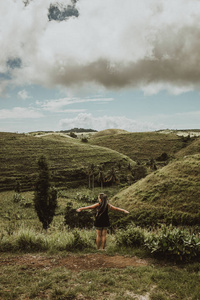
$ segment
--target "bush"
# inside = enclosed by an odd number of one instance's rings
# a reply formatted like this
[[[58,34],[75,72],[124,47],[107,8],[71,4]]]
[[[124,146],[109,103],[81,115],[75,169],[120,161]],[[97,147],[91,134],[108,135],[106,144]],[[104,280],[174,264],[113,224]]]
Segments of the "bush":
[[[80,194],[78,192],[74,198],[76,201],[90,203],[96,203],[98,201],[97,197],[93,196],[92,197],[87,194]]]
[[[129,225],[126,230],[119,230],[116,234],[116,244],[119,246],[131,246],[129,247],[138,246],[136,247],[144,245],[144,241],[145,237],[144,230],[140,229],[142,228],[137,227],[136,228],[134,224],[130,225]]]
[[[13,196],[13,201],[14,203],[18,203],[23,200],[24,200],[24,196],[23,198],[22,195],[19,193],[15,193]]]
[[[88,247],[89,246],[87,241],[81,237],[80,233],[76,230],[74,230],[73,233],[73,238],[74,236],[73,240],[72,245],[66,245],[66,250],[71,250],[75,249],[77,250],[81,250]]]
[[[32,230],[24,230],[22,231],[21,231],[16,241],[16,246],[17,250],[26,251],[41,251],[46,250],[48,249],[48,245],[45,242],[45,241],[44,237],[36,235],[35,232],[30,231]]]
[[[94,212],[90,211],[86,211],[78,213],[77,214],[76,209],[73,208],[73,206],[72,202],[68,202],[64,213],[64,224],[69,226],[71,228],[76,228],[74,227],[83,228],[92,228],[94,223]]]
[[[80,140],[84,143],[88,143],[88,139],[87,138],[83,138]]]
[[[177,261],[189,261],[196,258],[200,255],[200,239],[199,235],[195,234],[190,234],[188,230],[184,230],[182,229],[163,226],[159,234],[153,234],[148,237],[145,241],[145,245],[147,249],[151,251],[151,253],[159,257],[159,256],[171,259]]]

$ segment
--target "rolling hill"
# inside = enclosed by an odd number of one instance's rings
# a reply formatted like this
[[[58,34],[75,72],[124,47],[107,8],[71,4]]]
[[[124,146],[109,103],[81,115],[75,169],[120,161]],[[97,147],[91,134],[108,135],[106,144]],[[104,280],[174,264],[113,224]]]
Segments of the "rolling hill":
[[[171,133],[166,134],[157,132],[149,132],[133,133],[127,132],[115,134],[109,134],[104,135],[103,132],[93,135],[89,141],[90,145],[96,145],[106,147],[117,151],[129,157],[135,161],[140,161],[144,162],[150,159],[156,159],[160,156],[165,152],[169,157],[174,155],[183,148],[190,144],[192,141],[192,139],[188,139],[178,135]]]
[[[130,210],[132,219],[136,224],[143,225],[149,225],[163,223],[178,225],[200,225],[200,154],[197,154],[174,160],[166,166],[152,173],[121,192],[111,199],[111,203],[120,207],[120,206]]]
[[[33,189],[35,178],[37,174],[37,160],[42,155],[46,156],[49,163],[49,167],[52,174],[52,181],[55,185],[60,187],[75,186],[82,184],[86,184],[88,180],[87,171],[89,166],[94,163],[95,167],[99,166],[104,166],[107,170],[119,162],[123,165],[136,164],[132,160],[124,155],[112,150],[94,145],[90,145],[79,140],[56,134],[50,134],[39,137],[35,137],[30,135],[13,133],[2,133],[0,135],[0,159],[1,163],[0,168],[0,190],[6,190],[13,189],[17,181],[21,184],[23,190]]]
[[[180,158],[186,156],[195,154],[199,154],[200,152],[200,138],[198,138],[196,139],[186,147],[177,152],[175,155],[176,158]]]

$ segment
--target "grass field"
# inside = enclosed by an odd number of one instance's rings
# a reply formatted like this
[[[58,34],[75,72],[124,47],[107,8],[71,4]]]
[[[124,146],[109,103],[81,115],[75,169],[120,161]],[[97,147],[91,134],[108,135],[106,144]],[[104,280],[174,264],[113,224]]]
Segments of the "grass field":
[[[18,203],[13,203],[14,191],[0,192],[1,211],[0,209],[1,245],[8,247],[6,251],[0,252],[0,299],[109,299],[150,299],[154,300],[181,299],[199,299],[200,291],[199,281],[200,277],[200,263],[197,262],[177,265],[166,261],[149,258],[149,254],[142,249],[135,247],[121,247],[116,244],[116,234],[108,234],[106,252],[97,251],[95,245],[95,229],[79,231],[83,245],[82,249],[77,248],[73,241],[73,231],[63,226],[63,211],[68,201],[74,201],[74,207],[85,205],[74,200],[77,193],[95,195],[99,194],[99,188],[92,191],[84,188],[78,190],[72,189],[59,193],[57,214],[47,232],[43,231],[32,206],[23,206],[24,201],[29,203],[33,196],[33,192],[26,192],[22,193],[23,200]],[[106,192],[112,197],[119,189],[111,186]]]
[[[105,168],[105,170],[109,170],[119,162],[123,165],[134,164],[132,160],[124,155],[112,150],[88,144],[75,139],[54,134],[41,137],[35,137],[23,134],[5,133],[0,133],[0,159],[1,163],[0,176],[0,191],[8,189],[13,189],[16,184],[16,181],[19,181],[23,190],[28,190],[33,189],[34,184],[37,173],[37,161],[41,155],[46,156],[52,176],[52,181],[56,187],[68,188],[74,185],[75,186],[86,185],[88,181],[88,177],[87,172],[90,165],[93,163],[96,169],[101,166]]]
[[[121,134],[100,135],[96,134],[89,140],[90,144],[95,145],[103,146],[115,150],[128,156],[132,159],[138,161],[146,161],[152,159],[150,158],[156,159],[160,156],[165,152],[169,156],[173,157],[176,153],[184,147],[191,142],[184,138],[172,133],[168,134],[165,134],[157,132],[152,132],[132,133],[129,132]]]
[[[82,268],[78,272],[74,269],[68,268],[64,265],[59,265],[60,256],[47,255],[42,253],[36,255],[22,256],[21,254],[17,256],[18,263],[13,263],[15,258],[11,255],[3,256],[1,268],[0,295],[1,299],[15,300],[16,299],[80,299],[137,299],[166,300],[170,299],[185,300],[198,300],[200,293],[199,278],[200,280],[199,269],[199,265],[195,264],[181,267],[166,265],[152,264],[141,266],[131,266],[119,268],[102,266],[96,268],[95,263],[90,270]],[[73,254],[70,259],[78,263],[78,260],[73,258],[78,256],[83,260],[83,255],[77,254]],[[62,255],[63,260],[66,260],[69,254]],[[104,256],[102,253],[100,258],[102,261]],[[94,260],[98,254],[93,254]],[[36,258],[40,264],[36,264]],[[44,259],[47,264],[43,264]]]
[[[153,256],[144,246],[136,246],[136,238],[140,238],[144,232],[144,239],[160,232],[161,223],[176,226],[182,225],[195,233],[194,239],[198,242],[199,233],[200,207],[199,197],[200,185],[199,179],[200,173],[200,167],[199,140],[184,139],[173,134],[115,132],[115,134],[90,138],[89,143],[83,143],[79,140],[54,134],[38,137],[7,133],[0,133],[0,156],[1,162],[0,181],[2,190],[0,196],[0,299],[60,299],[99,299],[180,300],[200,300],[200,263],[198,257],[192,262],[179,260],[179,263],[169,259]],[[157,170],[130,186],[117,183],[112,186],[104,186],[103,191],[108,194],[111,204],[128,209],[130,213],[126,220],[127,224],[134,222],[142,228],[131,224],[130,230],[119,230],[115,228],[114,232],[108,231],[106,251],[97,251],[95,243],[95,229],[73,229],[64,225],[64,213],[67,203],[72,203],[74,209],[89,204],[85,199],[94,198],[103,190],[100,186],[88,190],[88,178],[85,172],[89,164],[105,165],[108,170],[120,162],[122,166],[121,171],[127,169],[127,165],[135,165],[134,160],[140,160],[144,162],[150,159],[159,157],[165,151],[170,157],[169,164]],[[58,206],[56,214],[50,227],[47,231],[42,230],[42,225],[39,221],[33,207],[33,184],[37,171],[37,160],[41,154],[46,156],[50,164],[50,170],[52,174],[52,182],[58,186]],[[28,189],[17,195],[12,188],[17,179]],[[126,245],[131,242],[130,232],[138,234],[130,247]],[[116,223],[125,220],[116,214],[115,219]],[[119,243],[121,237],[127,239],[124,245]],[[169,226],[168,233],[172,235],[173,231]],[[191,242],[190,247],[196,247]]]

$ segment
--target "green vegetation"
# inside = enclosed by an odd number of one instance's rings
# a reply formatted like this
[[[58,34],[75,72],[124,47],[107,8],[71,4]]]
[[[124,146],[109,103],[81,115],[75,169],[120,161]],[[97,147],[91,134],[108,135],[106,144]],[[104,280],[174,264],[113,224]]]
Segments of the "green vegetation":
[[[199,260],[200,250],[200,237],[199,233],[191,233],[188,229],[174,228],[172,226],[168,227],[164,226],[159,229],[148,231],[132,224],[127,227],[126,230],[121,230],[117,233],[116,242],[118,246],[143,247],[157,258],[164,258],[173,261],[178,262],[195,260]]]
[[[153,132],[131,133],[130,132],[119,134],[112,134],[112,130],[110,130],[109,134],[104,134],[103,131],[93,135],[89,141],[89,143],[93,145],[97,145],[109,148],[117,151],[126,155],[135,161],[147,162],[151,159],[156,159],[160,157],[165,152],[169,157],[173,157],[177,152],[191,143],[194,139],[185,139],[174,134],[165,134],[157,132]]]
[[[52,188],[50,184],[50,177],[48,165],[45,157],[43,156],[42,155],[38,161],[39,174],[35,184],[35,191],[34,200],[33,198],[35,210],[39,218],[39,219],[43,226],[43,229],[48,229],[53,219],[57,205],[57,193],[56,189]]]
[[[199,139],[195,139],[179,137],[174,134],[148,133],[129,133],[110,130],[105,132],[97,133],[85,143],[79,139],[67,137],[63,134],[41,134],[40,137],[21,134],[0,133],[0,158],[2,162],[0,178],[1,189],[0,196],[0,258],[0,299],[131,299],[143,296],[151,300],[174,299],[199,299],[200,291],[199,283],[200,275],[200,238],[199,234],[200,222],[200,168]],[[43,230],[34,207],[34,189],[37,185],[37,161],[43,154],[49,163],[49,182],[57,187],[57,204],[54,217],[48,225],[48,230]],[[97,195],[102,191],[107,193],[111,204],[128,209],[131,213],[127,215],[111,211],[110,216],[112,226],[108,233],[106,253],[97,252],[95,243],[94,212],[89,210],[79,214],[75,211],[78,207],[97,202]],[[73,263],[70,269],[65,263],[57,265],[58,260],[85,260],[88,267],[87,255],[92,255],[92,261],[101,256],[100,262],[106,257],[115,260],[115,265],[111,268],[103,264],[100,269],[94,262],[90,268],[83,268],[82,264]],[[137,261],[141,260],[144,264],[125,267],[119,270],[118,259],[133,258],[136,254]],[[41,263],[44,258],[45,264]]]
[[[49,163],[49,168],[52,175],[51,181],[54,186],[64,188],[78,187],[81,185],[86,185],[88,181],[87,169],[89,165],[94,164],[96,171],[102,166],[107,171],[119,162],[125,167],[129,164],[136,164],[131,159],[115,151],[97,146],[89,145],[89,143],[83,143],[79,140],[65,136],[66,135],[52,134],[42,135],[39,137],[35,137],[30,135],[10,133],[0,133],[0,158],[1,162],[0,185],[0,191],[18,189],[20,184],[20,190],[23,191],[33,190],[35,181],[37,176],[37,161],[41,155],[44,155],[47,159]]]
[[[160,223],[179,225],[187,225],[191,226],[200,225],[200,204],[199,200],[200,196],[200,183],[199,179],[200,175],[200,154],[196,155],[192,155],[179,160],[174,160],[166,166],[148,175],[148,176],[132,185],[128,188],[115,195],[110,201],[115,205],[120,206],[124,206],[132,212],[131,218],[136,224],[142,226],[156,226]]]

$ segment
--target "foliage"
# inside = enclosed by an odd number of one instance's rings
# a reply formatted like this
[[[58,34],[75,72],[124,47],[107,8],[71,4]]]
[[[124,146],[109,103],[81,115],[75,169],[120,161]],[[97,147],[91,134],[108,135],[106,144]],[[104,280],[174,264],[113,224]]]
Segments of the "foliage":
[[[155,234],[149,235],[145,242],[145,246],[150,250],[152,254],[163,257],[163,256],[172,260],[179,261],[189,261],[197,258],[200,254],[200,236],[196,234],[190,234],[188,230],[163,226],[159,234]]]
[[[89,244],[88,240],[84,239],[81,235],[79,231],[75,229],[72,233],[73,233],[73,241],[71,245],[66,245],[66,250],[81,250],[85,248],[91,247],[91,241]]]
[[[88,211],[86,211],[78,213],[77,214],[76,209],[73,208],[73,204],[72,202],[68,202],[64,213],[64,224],[69,226],[71,228],[76,228],[74,227],[83,228],[92,228],[94,223],[94,212]]]
[[[77,136],[74,132],[70,132],[70,137],[75,138],[77,138]]]
[[[75,197],[73,198],[77,201],[80,202],[95,203],[98,201],[97,196],[91,196],[87,194],[80,193],[76,193]]]
[[[26,199],[25,197],[18,193],[15,193],[13,196],[13,202],[15,203],[19,203],[21,207],[23,207],[27,208],[32,206],[32,201],[30,199]]]
[[[18,203],[23,199],[25,198],[23,197],[22,196],[20,193],[15,193],[13,196],[13,201],[14,203]]]
[[[145,237],[144,230],[140,229],[142,228],[136,227],[133,223],[126,228],[126,230],[118,230],[116,234],[116,244],[119,246],[125,246],[134,247],[143,246]]]
[[[88,139],[84,137],[84,138],[81,139],[81,142],[86,143],[88,143]]]
[[[46,242],[44,237],[40,235],[35,234],[32,230],[26,229],[28,230],[22,230],[16,240],[16,248],[17,250],[29,252],[30,251],[43,251],[48,249],[48,245]]]
[[[50,178],[48,166],[45,156],[41,156],[39,160],[38,159],[39,173],[38,178],[35,185],[35,189],[34,206],[40,221],[43,225],[43,229],[48,229],[48,228],[52,221],[55,214],[55,212],[57,205],[57,191],[53,188],[50,187]]]

